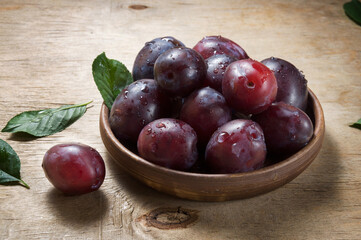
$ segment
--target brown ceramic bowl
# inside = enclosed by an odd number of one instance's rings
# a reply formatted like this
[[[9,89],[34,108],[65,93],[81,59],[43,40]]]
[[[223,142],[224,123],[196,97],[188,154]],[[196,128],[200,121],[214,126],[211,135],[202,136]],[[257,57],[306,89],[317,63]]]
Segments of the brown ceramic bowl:
[[[125,170],[137,179],[149,186],[159,191],[164,192],[182,198],[200,201],[222,201],[252,197],[261,194],[271,191],[291,181],[307,168],[315,158],[320,151],[324,136],[325,127],[323,111],[321,106],[317,98],[311,90],[309,90],[309,101],[308,105],[311,117],[314,123],[314,135],[309,144],[292,156],[277,163],[252,172],[232,174],[208,174],[184,172],[165,168],[151,163],[129,150],[120,143],[111,131],[108,120],[109,112],[108,108],[103,104],[101,108],[100,119],[100,133],[105,146],[115,161]]]

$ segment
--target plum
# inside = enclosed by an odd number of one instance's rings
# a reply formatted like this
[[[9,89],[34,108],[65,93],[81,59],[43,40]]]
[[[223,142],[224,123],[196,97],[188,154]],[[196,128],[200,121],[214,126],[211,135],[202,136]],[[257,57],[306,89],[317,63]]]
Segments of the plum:
[[[249,172],[261,168],[265,162],[267,150],[262,129],[256,122],[244,119],[236,119],[225,124],[216,130],[207,144],[205,155],[205,163],[209,171],[213,173],[230,173]]]
[[[206,59],[214,55],[221,54],[225,54],[233,58],[236,58],[237,60],[249,58],[247,54],[242,47],[241,47],[236,43],[231,40],[221,36],[206,36],[196,44],[193,48],[195,50],[201,54],[204,59]]]
[[[75,195],[87,193],[97,190],[103,183],[105,176],[105,167],[104,162],[100,154],[92,147],[78,143],[67,143],[65,144],[59,144],[54,146],[47,151],[44,156],[42,166],[45,173],[48,179],[54,186],[56,188],[67,195]]]
[[[221,55],[214,55],[205,60],[205,62],[207,66],[207,71],[205,80],[203,84],[205,86],[209,86],[220,92],[222,92],[222,82],[224,75],[225,72],[228,65],[237,60],[237,59],[224,54],[219,54]]]
[[[173,96],[178,96],[183,97],[189,94],[196,89],[199,88],[204,80],[206,73],[206,65],[201,55],[195,51],[189,48],[180,47],[170,49],[159,56],[155,63],[154,68],[154,78],[163,89],[169,94]]]
[[[276,102],[282,101],[286,103],[296,107],[304,111],[306,110],[308,97],[307,81],[304,76],[294,65],[287,61],[279,58],[272,57],[267,59],[260,61],[271,70],[272,70],[277,80],[278,90],[276,98]]]
[[[197,146],[197,135],[191,126],[180,120],[169,118],[163,118],[154,121],[145,126],[140,133],[137,145],[140,156],[153,163],[168,168],[178,170],[187,170],[191,168],[196,161],[198,156]]]
[[[299,109],[283,102],[278,102],[272,104],[268,109],[261,113],[252,117],[252,119],[258,123],[263,128],[267,148],[270,154],[277,155],[289,155],[295,153],[302,148],[309,142],[313,135],[313,126],[312,122],[306,113]]]
[[[250,59],[245,59],[236,61],[230,64],[226,70],[222,83],[222,92],[228,103],[233,109],[244,114],[256,114],[261,112],[268,108],[275,99],[277,94],[277,82],[273,72],[260,62]]]
[[[195,91],[190,95],[186,99],[181,110],[180,115],[180,119],[184,121],[190,125],[195,130],[197,134],[198,140],[200,146],[206,146],[210,138],[216,129],[231,120],[231,109],[229,108],[223,95],[210,87],[206,87]]]
[[[134,80],[145,79],[154,79],[154,64],[156,60],[161,54],[169,49],[176,47],[184,46],[184,44],[178,40],[173,37],[167,36],[169,37],[163,37],[154,39],[151,41],[145,43],[145,45],[136,56],[133,66],[132,74]]]
[[[123,90],[114,101],[110,114],[109,120],[110,126],[115,136],[124,144],[134,144],[137,142],[138,136],[143,127],[150,122],[162,117],[166,117],[170,112],[171,101],[169,98],[153,79],[143,79],[132,83],[125,88]]]

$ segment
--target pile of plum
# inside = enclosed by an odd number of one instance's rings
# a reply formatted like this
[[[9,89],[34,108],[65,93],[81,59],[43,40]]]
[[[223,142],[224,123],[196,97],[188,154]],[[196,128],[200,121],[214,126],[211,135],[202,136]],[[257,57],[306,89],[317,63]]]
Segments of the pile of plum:
[[[252,171],[265,166],[266,159],[281,159],[298,151],[308,143],[313,134],[313,124],[306,112],[308,95],[307,82],[302,73],[292,64],[284,60],[272,57],[259,62],[249,58],[246,52],[235,42],[220,36],[208,36],[199,41],[192,49],[185,47],[183,43],[172,37],[157,38],[145,44],[136,57],[132,73],[135,81],[124,89],[115,100],[110,113],[109,120],[112,131],[119,141],[130,149],[135,149],[140,156],[153,163],[165,167],[178,170],[212,173],[235,173]]]

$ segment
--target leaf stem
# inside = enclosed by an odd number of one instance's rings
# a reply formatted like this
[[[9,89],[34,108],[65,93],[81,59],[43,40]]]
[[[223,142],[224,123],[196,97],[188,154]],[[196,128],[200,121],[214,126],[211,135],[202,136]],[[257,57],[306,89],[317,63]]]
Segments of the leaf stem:
[[[94,101],[92,100],[86,103],[74,105],[69,106],[65,108],[60,109],[63,110],[74,108],[85,106],[86,106]]]
[[[27,184],[21,179],[19,179],[19,181],[22,185],[28,189],[30,189],[30,186]]]

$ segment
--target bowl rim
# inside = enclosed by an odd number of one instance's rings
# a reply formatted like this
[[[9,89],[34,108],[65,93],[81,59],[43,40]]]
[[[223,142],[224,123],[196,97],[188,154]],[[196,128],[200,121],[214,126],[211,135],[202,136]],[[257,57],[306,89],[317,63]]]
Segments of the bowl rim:
[[[200,179],[200,178],[207,179],[217,179],[217,181],[227,180],[231,177],[240,178],[252,176],[255,177],[258,175],[271,174],[278,170],[286,167],[291,164],[296,163],[302,156],[307,154],[308,150],[313,148],[318,142],[318,138],[323,138],[325,128],[324,123],[324,116],[321,104],[315,94],[308,87],[309,98],[308,103],[311,107],[314,117],[313,136],[308,144],[296,153],[281,161],[259,169],[250,172],[234,173],[224,174],[202,173],[198,173],[182,171],[166,168],[152,163],[134,153],[123,145],[115,136],[112,131],[108,120],[109,118],[109,110],[103,101],[100,114],[100,128],[104,127],[105,133],[107,136],[119,150],[123,152],[128,157],[140,164],[144,165],[152,170],[161,173],[159,174],[176,175],[179,177],[188,177]],[[128,169],[126,170],[130,171],[132,170]]]

